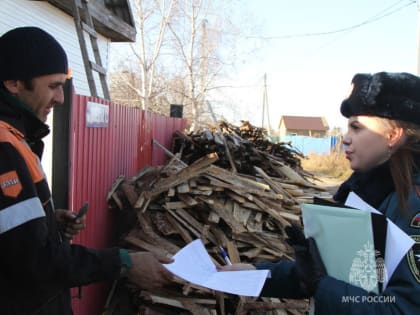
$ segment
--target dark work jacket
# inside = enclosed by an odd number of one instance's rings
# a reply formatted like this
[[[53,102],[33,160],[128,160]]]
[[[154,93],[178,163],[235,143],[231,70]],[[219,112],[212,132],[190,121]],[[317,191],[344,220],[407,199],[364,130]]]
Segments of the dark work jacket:
[[[373,206],[377,202],[375,208],[385,215],[400,228],[417,242],[400,262],[390,279],[385,290],[379,296],[373,293],[329,276],[322,278],[314,296],[315,304],[315,314],[330,315],[381,314],[379,315],[404,314],[420,314],[420,188],[420,174],[413,179],[414,186],[410,194],[408,202],[408,212],[404,216],[398,209],[397,197],[389,178],[377,178],[378,172],[382,175],[391,176],[385,168],[373,172],[376,178],[369,178],[363,175],[361,183],[357,175],[352,177],[351,181],[357,182],[356,186],[352,183],[346,182],[341,189],[342,194],[336,197],[339,201],[343,202],[352,188],[369,203]],[[294,273],[294,261],[281,261],[277,263],[263,263],[257,264],[257,269],[270,269],[272,273],[271,279],[267,279],[261,295],[266,296],[290,298],[300,298],[304,297],[297,284],[297,280]]]
[[[121,264],[118,249],[93,250],[79,245],[74,245],[62,240],[55,218],[55,212],[50,191],[40,161],[43,145],[41,138],[48,134],[48,127],[43,123],[23,104],[0,87],[0,253],[0,310],[1,315],[54,314],[65,315],[72,314],[69,292],[69,288],[98,281],[115,279],[119,275]]]

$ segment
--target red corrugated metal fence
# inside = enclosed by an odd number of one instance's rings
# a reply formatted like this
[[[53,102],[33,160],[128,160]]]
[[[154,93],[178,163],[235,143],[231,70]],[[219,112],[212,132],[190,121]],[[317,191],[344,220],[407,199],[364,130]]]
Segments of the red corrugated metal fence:
[[[107,208],[106,197],[115,179],[121,175],[128,177],[135,175],[143,166],[163,164],[167,158],[161,149],[152,146],[152,139],[156,139],[160,143],[170,149],[172,135],[175,130],[182,130],[186,124],[184,119],[165,117],[145,112],[137,108],[118,105],[105,100],[73,94],[73,99],[71,121],[70,168],[69,209],[78,209],[85,201],[89,201],[89,210],[87,216],[87,229],[74,239],[74,243],[79,243],[92,248],[102,248],[112,246],[114,233],[113,220],[113,214]],[[108,289],[106,284],[96,284],[82,288],[82,299],[73,299],[73,308],[76,315],[98,315],[102,313]],[[95,102],[109,107],[109,118],[108,127],[92,128],[86,126],[86,114],[87,102]],[[72,289],[74,295],[78,292]]]

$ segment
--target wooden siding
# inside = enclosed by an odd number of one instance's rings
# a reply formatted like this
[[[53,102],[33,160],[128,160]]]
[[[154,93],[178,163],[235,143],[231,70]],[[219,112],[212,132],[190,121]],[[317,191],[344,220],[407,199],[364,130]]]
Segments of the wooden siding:
[[[136,31],[130,6],[129,0],[117,0],[121,2],[117,9],[112,7],[118,5],[117,3],[112,3],[108,1],[100,0],[89,1],[90,11],[96,30],[101,34],[115,42],[134,42],[136,37]],[[72,0],[47,0],[52,4],[72,16]]]

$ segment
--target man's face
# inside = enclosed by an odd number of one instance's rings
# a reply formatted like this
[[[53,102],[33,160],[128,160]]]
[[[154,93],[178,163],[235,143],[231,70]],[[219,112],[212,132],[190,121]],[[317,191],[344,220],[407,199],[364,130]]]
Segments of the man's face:
[[[66,74],[50,74],[48,75],[40,76],[32,79],[32,88],[28,89],[23,83],[22,81],[17,81],[16,88],[13,93],[16,97],[30,107],[31,107],[37,117],[45,123],[49,114],[54,106],[58,104],[62,104],[64,100],[63,86],[66,80]]]

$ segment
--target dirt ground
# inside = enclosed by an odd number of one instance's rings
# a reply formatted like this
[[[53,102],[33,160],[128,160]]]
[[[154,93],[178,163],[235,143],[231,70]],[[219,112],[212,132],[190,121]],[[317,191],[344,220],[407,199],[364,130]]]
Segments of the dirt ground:
[[[314,173],[316,180],[311,180],[313,183],[324,188],[329,192],[333,195],[337,190],[339,186],[343,181],[344,180],[340,179],[327,175],[319,173]]]

